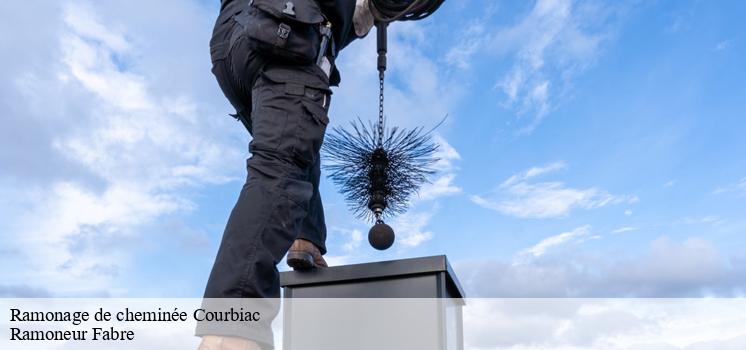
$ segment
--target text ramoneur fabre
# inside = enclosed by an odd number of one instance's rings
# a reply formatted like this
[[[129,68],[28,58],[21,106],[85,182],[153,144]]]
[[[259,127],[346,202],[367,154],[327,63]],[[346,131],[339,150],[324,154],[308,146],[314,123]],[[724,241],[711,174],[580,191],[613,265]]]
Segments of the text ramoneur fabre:
[[[199,308],[190,313],[175,308],[171,311],[159,308],[155,311],[138,311],[127,309],[116,311],[107,311],[102,308],[93,313],[86,311],[25,311],[20,309],[10,308],[10,321],[12,326],[18,323],[31,323],[48,325],[52,323],[68,323],[74,326],[80,326],[87,322],[185,322],[193,320],[199,322],[257,322],[261,320],[261,312],[244,310],[244,308],[215,311]],[[114,341],[135,340],[135,334],[133,330],[118,329],[113,326],[106,327],[92,327],[88,329],[44,330],[33,330],[16,327],[10,327],[10,341],[56,340],[66,341],[73,340]]]

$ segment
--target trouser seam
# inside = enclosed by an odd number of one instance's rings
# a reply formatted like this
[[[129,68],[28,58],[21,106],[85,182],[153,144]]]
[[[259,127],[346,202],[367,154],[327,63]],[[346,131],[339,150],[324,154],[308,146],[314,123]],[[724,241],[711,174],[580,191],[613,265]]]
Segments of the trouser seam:
[[[247,290],[251,289],[250,277],[255,274],[255,264],[252,263],[256,255],[256,249],[258,242],[263,236],[266,229],[267,223],[272,215],[272,213],[276,211],[279,204],[277,200],[272,199],[272,208],[265,216],[258,231],[258,234],[252,242],[250,255],[246,259],[249,263],[249,265],[239,281],[241,296],[243,297]],[[262,191],[266,191],[268,190],[261,186]],[[266,196],[270,198],[275,198],[271,196]]]

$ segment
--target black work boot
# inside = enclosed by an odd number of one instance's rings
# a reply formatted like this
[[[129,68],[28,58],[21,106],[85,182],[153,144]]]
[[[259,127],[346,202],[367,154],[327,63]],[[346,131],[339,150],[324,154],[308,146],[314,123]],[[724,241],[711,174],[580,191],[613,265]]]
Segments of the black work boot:
[[[314,244],[309,241],[301,239],[296,239],[290,248],[287,255],[287,264],[295,270],[306,270],[318,267],[327,267],[327,264],[320,252],[320,251]]]

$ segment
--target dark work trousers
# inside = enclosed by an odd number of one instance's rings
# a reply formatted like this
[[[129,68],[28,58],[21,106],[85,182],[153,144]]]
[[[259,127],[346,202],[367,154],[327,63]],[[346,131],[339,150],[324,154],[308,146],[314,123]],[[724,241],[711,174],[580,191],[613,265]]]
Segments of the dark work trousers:
[[[230,39],[212,46],[213,72],[222,90],[239,115],[247,120],[247,127],[253,137],[249,145],[251,156],[247,161],[247,178],[228,220],[217,255],[205,291],[205,298],[280,298],[279,274],[277,267],[295,239],[299,238],[311,241],[325,254],[326,231],[322,203],[319,194],[320,160],[319,152],[328,122],[327,115],[331,93],[327,76],[315,65],[302,66],[277,63],[251,51],[247,38],[239,32]],[[244,337],[272,346],[272,333],[266,324],[264,328],[253,325],[244,328],[226,327],[215,327],[206,324],[197,326],[197,335],[222,335]],[[278,311],[274,307],[263,318],[271,321]],[[243,27],[236,25],[234,30],[240,31]]]

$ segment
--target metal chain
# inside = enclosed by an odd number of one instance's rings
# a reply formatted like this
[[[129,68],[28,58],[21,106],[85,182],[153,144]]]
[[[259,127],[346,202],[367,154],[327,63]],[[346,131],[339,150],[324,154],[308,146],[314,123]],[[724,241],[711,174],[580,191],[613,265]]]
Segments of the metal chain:
[[[384,128],[384,73],[380,71],[379,76],[379,116],[378,131],[378,135],[377,146],[382,147]]]

